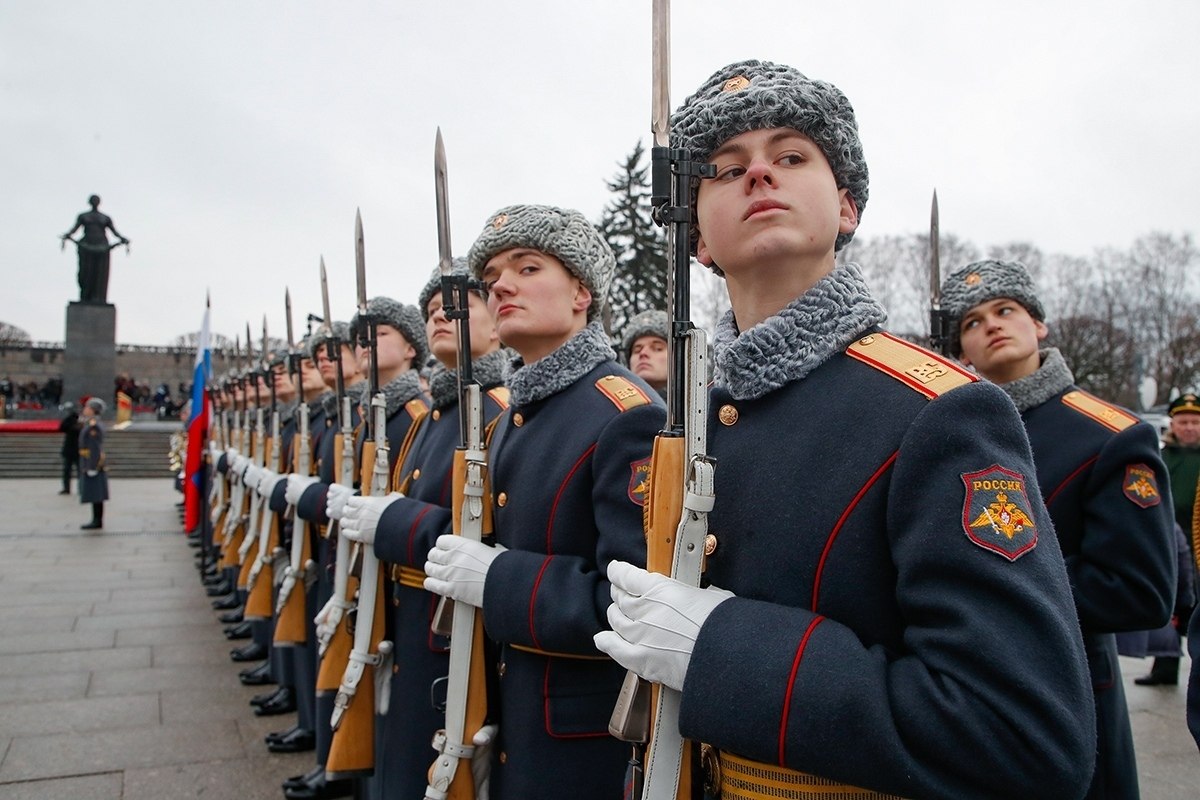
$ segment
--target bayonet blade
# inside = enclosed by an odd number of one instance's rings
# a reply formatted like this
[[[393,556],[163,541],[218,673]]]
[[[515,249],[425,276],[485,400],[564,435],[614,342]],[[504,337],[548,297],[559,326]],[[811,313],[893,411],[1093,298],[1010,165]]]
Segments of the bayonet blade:
[[[936,189],[934,189],[932,199],[929,243],[930,253],[930,290],[931,304],[935,310],[940,308],[940,294],[941,290],[940,281],[939,226],[939,215]]]
[[[654,133],[654,143],[662,148],[670,147],[671,131],[671,0],[654,0],[653,14],[652,57],[654,72],[654,87],[650,101],[650,133]]]
[[[652,131],[655,145],[663,147],[669,146],[670,111],[669,104],[670,54],[670,0],[654,0],[652,8],[652,68],[653,72],[652,105]]]
[[[295,349],[294,344],[293,324],[292,313],[292,306],[290,296],[290,289],[285,286],[285,306],[286,322],[287,342],[289,354]]]
[[[360,209],[356,209],[355,232],[356,285],[359,315],[364,317],[367,313],[367,300],[365,270],[365,251],[363,229]]]
[[[444,145],[440,127],[437,127],[435,146],[435,194],[439,259],[439,268],[443,276],[451,275],[452,267],[452,250],[448,204],[447,163]]]
[[[248,372],[251,369],[253,360],[253,354],[252,339],[248,320],[246,323],[246,339],[247,343],[246,354],[246,368]]]
[[[269,347],[267,319],[264,313],[262,325],[262,348],[260,353],[262,366],[264,371],[268,369],[269,361],[269,357],[268,353]]]
[[[323,315],[324,319],[322,325],[328,333],[332,333],[332,321],[327,281],[326,267],[322,255],[320,258],[320,275]]]

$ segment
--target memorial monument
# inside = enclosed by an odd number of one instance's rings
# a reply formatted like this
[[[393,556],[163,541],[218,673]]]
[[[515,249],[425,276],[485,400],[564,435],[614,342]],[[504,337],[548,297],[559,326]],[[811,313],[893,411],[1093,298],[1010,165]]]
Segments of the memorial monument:
[[[111,249],[124,244],[128,248],[129,240],[119,233],[110,217],[99,211],[100,197],[93,194],[89,199],[90,210],[79,214],[73,227],[60,237],[63,248],[68,240],[77,246],[80,300],[71,302],[67,306],[63,384],[63,400],[78,403],[83,396],[98,396],[112,406],[115,372],[115,337],[116,307],[107,301],[107,291]],[[110,242],[107,231],[114,233],[116,241]],[[81,229],[83,234],[77,239],[72,235]]]

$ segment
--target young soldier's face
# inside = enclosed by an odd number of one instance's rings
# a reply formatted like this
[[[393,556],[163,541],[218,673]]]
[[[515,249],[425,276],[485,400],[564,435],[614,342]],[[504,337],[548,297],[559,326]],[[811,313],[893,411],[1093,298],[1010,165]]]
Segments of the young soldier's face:
[[[1040,342],[1048,335],[1048,329],[1044,323],[1036,319],[1017,301],[1007,298],[996,298],[973,307],[963,317],[960,323],[960,335],[962,351],[961,362],[972,365],[984,376],[998,383],[1004,383],[1033,373],[1039,365],[1038,349]]]
[[[415,349],[398,329],[386,324],[377,324],[377,350],[378,366],[381,377],[385,374],[394,376],[410,368],[416,353]],[[360,362],[365,363],[366,354],[360,354]]]
[[[432,353],[441,362],[449,368],[454,369],[457,363],[457,335],[455,323],[447,318],[443,312],[443,298],[439,291],[431,297],[426,309],[428,316],[426,331]],[[485,301],[474,292],[468,293],[471,348],[473,359],[495,350],[499,341],[495,323]]]
[[[665,386],[667,381],[668,359],[668,353],[667,342],[658,336],[648,335],[637,338],[630,349],[630,367],[633,372],[655,388]]]
[[[323,376],[312,359],[305,357],[300,360],[300,367],[301,385],[303,393],[306,397],[319,393],[325,389],[325,382]]]
[[[857,226],[857,209],[847,190],[838,188],[827,158],[812,140],[791,128],[753,130],[733,137],[716,150],[709,160],[716,165],[717,177],[701,181],[697,202],[698,238],[697,259],[705,265],[718,264],[726,273],[737,274],[753,267],[754,262],[765,259],[826,259],[831,270],[837,233],[853,231]]]
[[[1170,431],[1179,443],[1186,446],[1195,446],[1200,444],[1200,414],[1181,411],[1170,417]]]
[[[482,272],[482,279],[489,292],[488,306],[494,318],[501,342],[516,349],[527,361],[549,354],[586,324],[586,312],[592,301],[591,292],[555,257],[532,249],[515,248],[499,253],[488,261]]]

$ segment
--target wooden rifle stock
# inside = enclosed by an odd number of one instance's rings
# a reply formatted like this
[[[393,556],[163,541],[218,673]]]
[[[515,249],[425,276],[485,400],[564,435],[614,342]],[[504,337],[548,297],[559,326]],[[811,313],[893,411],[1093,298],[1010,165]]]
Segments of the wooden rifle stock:
[[[296,515],[294,506],[288,508],[293,524],[290,556],[287,572],[281,585],[276,605],[276,622],[274,640],[275,644],[285,646],[304,645],[307,640],[307,619],[309,612],[307,605],[308,576],[312,566],[312,551],[308,523]],[[295,441],[293,471],[302,475],[311,475],[311,446],[308,405],[302,399],[297,411],[299,418],[298,430]]]

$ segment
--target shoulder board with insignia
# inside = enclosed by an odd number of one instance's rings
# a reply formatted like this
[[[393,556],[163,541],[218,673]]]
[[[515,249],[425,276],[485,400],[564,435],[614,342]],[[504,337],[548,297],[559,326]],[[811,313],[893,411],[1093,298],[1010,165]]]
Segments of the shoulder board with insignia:
[[[1138,422],[1138,418],[1122,409],[1081,390],[1073,390],[1062,397],[1063,404],[1071,408],[1116,432],[1122,431]]]
[[[617,408],[623,412],[652,402],[643,390],[624,377],[613,375],[607,375],[596,381],[595,385],[598,390],[612,401]]]
[[[507,409],[510,404],[510,389],[506,386],[497,386],[487,391],[487,395],[500,406],[501,410]]]
[[[847,348],[846,354],[885,373],[931,399],[955,388],[977,381],[977,377],[961,366],[918,346],[887,333],[879,332],[862,337]]]
[[[405,403],[405,408],[410,417],[415,420],[420,419],[425,416],[429,409],[425,402],[420,398],[415,398]]]

